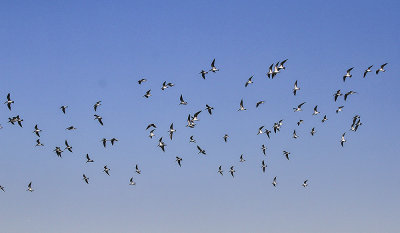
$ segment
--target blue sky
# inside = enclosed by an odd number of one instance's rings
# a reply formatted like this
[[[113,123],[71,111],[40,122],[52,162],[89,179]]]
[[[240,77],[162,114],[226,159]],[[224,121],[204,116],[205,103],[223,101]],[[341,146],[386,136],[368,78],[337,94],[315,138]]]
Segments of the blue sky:
[[[4,104],[0,109],[0,149],[0,185],[5,186],[6,192],[0,194],[0,224],[3,232],[294,232],[399,232],[398,218],[400,183],[397,137],[400,127],[396,120],[399,116],[398,99],[400,46],[399,17],[400,3],[396,1],[205,1],[198,2],[178,1],[69,1],[62,2],[34,1],[0,2],[0,97],[4,101],[9,92],[15,102],[11,113]],[[205,103],[215,107],[212,117],[203,111],[195,129],[185,128],[187,115],[205,108]],[[266,78],[268,65],[288,58],[287,69],[272,80]],[[281,132],[268,139],[263,135],[256,135],[259,126],[264,125],[269,129],[280,119],[284,120]],[[333,102],[333,94],[337,89],[358,91],[346,101]],[[62,146],[66,138],[73,147],[73,153],[65,152],[60,160],[52,150],[57,146]],[[361,73],[371,64],[374,69],[386,62],[387,72],[377,75],[370,72],[364,80]],[[208,69],[213,58],[220,71],[203,80],[198,73],[203,69]],[[359,114],[363,123],[357,132],[349,132],[352,116]],[[104,120],[103,128],[94,119],[92,105],[99,100],[103,101],[97,112]],[[43,148],[35,147],[36,134],[32,133],[35,124],[40,125]],[[18,114],[24,119],[22,128],[7,123],[7,118]],[[191,134],[207,152],[206,156],[198,155],[195,145],[188,143]],[[157,123],[156,138],[149,139],[145,127],[150,123]],[[100,141],[102,137],[119,139],[115,146],[103,148]],[[172,122],[177,130],[172,141],[168,138],[167,129]],[[165,154],[157,146],[157,140],[162,135],[167,145]],[[349,67],[354,67],[352,78],[343,83],[342,77]],[[173,82],[175,86],[161,92],[162,81]],[[301,113],[293,113],[292,107],[306,101]],[[295,97],[291,91],[297,79],[301,89]],[[340,148],[340,135],[346,131],[347,144]],[[96,161],[92,164],[84,164],[86,152]],[[227,172],[233,164],[237,172],[233,180]],[[269,167],[264,175],[260,169],[263,158]],[[110,178],[102,172],[104,164],[112,170]],[[254,83],[245,89],[244,82],[252,75]],[[291,151],[291,159],[287,162],[281,150]],[[242,97],[247,111],[237,112]],[[25,192],[26,186],[32,180],[34,193]],[[189,105],[178,106],[181,93]],[[58,109],[62,105],[69,105],[66,116]],[[175,162],[175,155],[183,158],[181,169]],[[267,157],[263,156],[260,149],[263,143],[267,146]],[[153,95],[149,100],[142,97],[149,88]],[[149,81],[139,86],[136,81],[145,76]],[[340,104],[345,106],[342,113],[336,115],[335,110]],[[82,180],[83,172],[91,179],[87,186]],[[139,164],[143,174],[135,175],[135,164]],[[127,185],[132,175],[137,183],[135,187]],[[274,176],[278,179],[277,189],[270,185]],[[78,128],[73,133],[65,130],[71,124]],[[265,104],[256,109],[255,102],[265,99]],[[309,186],[305,190],[300,184],[309,178]],[[243,154],[247,162],[239,164],[239,154]],[[224,176],[217,174],[219,164],[223,166]],[[321,115],[311,115],[316,104]],[[294,128],[300,137],[296,140],[291,138]],[[231,135],[227,144],[222,138],[225,133]],[[326,114],[329,120],[322,125],[321,118]],[[309,132],[313,126],[317,132],[313,138]],[[297,128],[296,122],[303,118],[304,124]]]

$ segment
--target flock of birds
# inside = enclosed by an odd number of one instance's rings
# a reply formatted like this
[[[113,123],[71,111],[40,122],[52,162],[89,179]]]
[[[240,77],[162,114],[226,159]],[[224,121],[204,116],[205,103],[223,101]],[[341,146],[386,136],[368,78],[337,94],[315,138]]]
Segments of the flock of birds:
[[[267,74],[268,78],[273,79],[281,72],[286,69],[285,64],[288,59],[270,65]],[[269,138],[272,131],[277,134],[283,124],[283,119],[273,124],[271,131],[263,126],[258,128],[257,135],[264,134]],[[199,120],[199,114],[204,110],[200,110],[193,114],[193,117],[190,113],[187,118],[187,123],[186,127],[194,128]],[[65,148],[63,149],[57,145],[54,150],[58,157],[62,158],[62,154],[66,151],[72,152],[72,146],[65,140]],[[341,90],[337,90],[333,95],[335,103],[340,96],[344,96],[345,102],[350,95],[358,93],[352,90],[341,94]],[[352,120],[350,130],[355,132],[362,123],[359,115],[355,115]],[[220,70],[215,66],[215,58],[211,64],[211,68],[207,71],[203,70],[199,73],[203,79],[206,79],[206,75],[210,72],[216,73]],[[23,119],[18,115],[8,118],[8,122],[13,125],[17,124],[22,127]],[[37,135],[36,146],[44,146],[40,140],[40,134],[42,131],[36,123],[33,133]],[[155,123],[147,124],[146,131],[150,129],[148,137],[152,139],[155,135],[155,131],[157,127]],[[11,97],[9,92],[4,103],[11,112],[12,105],[15,104]],[[115,138],[108,139],[104,138],[101,140],[103,147],[106,147],[108,141],[113,145],[119,140]],[[158,147],[165,152],[167,146],[162,137],[158,138]],[[170,140],[173,140],[173,136],[176,131],[172,122],[168,131]],[[296,95],[301,90],[296,79],[293,89],[293,95]],[[344,83],[347,78],[352,78],[351,72],[354,67],[348,69],[343,77]],[[247,111],[242,98],[236,111]],[[175,85],[169,82],[163,82],[161,89],[162,91]],[[377,76],[381,72],[385,72],[385,66],[389,63],[385,63],[378,68],[375,72]],[[103,123],[103,119],[100,115],[94,114],[94,118],[102,127]],[[293,108],[294,112],[298,112],[302,111],[302,106],[307,102],[303,102]],[[97,101],[92,107],[96,114],[98,108],[102,105],[102,101]],[[370,72],[372,72],[372,64],[363,72],[363,79]],[[206,150],[197,145],[198,154],[206,155]],[[343,147],[346,140],[345,138],[346,132],[341,135],[340,144]],[[110,168],[105,164],[103,171],[106,175],[110,176]],[[233,178],[235,175],[235,167],[232,165],[228,171]],[[211,115],[214,108],[206,104],[205,110]],[[261,165],[262,172],[266,172],[267,164],[263,159]],[[176,155],[176,162],[181,168],[183,159]],[[179,105],[186,105],[188,104],[180,94]],[[64,105],[60,107],[63,114],[67,114],[68,106]],[[317,115],[321,113],[318,110],[318,105],[315,105],[312,115]],[[145,98],[151,98],[151,88],[142,96]],[[245,83],[245,88],[252,84],[253,75]],[[284,150],[283,154],[288,161],[290,158],[290,152]],[[90,158],[89,154],[86,154],[86,163],[93,163],[94,160]],[[33,192],[32,182],[29,182],[26,191]],[[224,174],[223,166],[219,166],[217,171],[220,175]],[[84,174],[82,180],[89,185],[89,177]],[[132,185],[137,185],[132,176],[127,184]],[[263,144],[260,149],[265,156],[267,147]],[[189,139],[190,143],[197,143],[192,134]],[[274,177],[272,183],[273,187],[277,186],[277,177]],[[148,80],[147,79],[143,78],[138,81],[139,86]],[[337,115],[343,110],[344,106],[340,106],[336,110]],[[229,134],[224,134],[223,140],[228,143]],[[292,136],[295,140],[299,137],[294,129]],[[263,101],[256,102],[256,108],[265,103]],[[322,124],[328,120],[327,115],[323,115]],[[305,180],[302,184],[303,188],[308,186],[308,180]],[[69,126],[65,130],[76,130],[75,126]],[[136,163],[136,173],[140,175],[141,171]],[[313,137],[316,132],[313,127],[310,133]],[[296,125],[299,126],[305,121],[299,120]],[[239,161],[246,162],[242,154]],[[0,190],[5,191],[5,187],[0,185]],[[0,129],[3,127],[0,124]]]

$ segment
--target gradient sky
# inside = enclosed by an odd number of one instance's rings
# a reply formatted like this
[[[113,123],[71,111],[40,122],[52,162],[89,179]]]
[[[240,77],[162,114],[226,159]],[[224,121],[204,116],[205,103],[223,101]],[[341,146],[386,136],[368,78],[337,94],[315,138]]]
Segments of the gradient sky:
[[[4,105],[0,106],[0,149],[0,184],[6,187],[6,193],[0,193],[0,231],[5,233],[24,232],[171,232],[175,233],[198,232],[399,232],[400,186],[398,132],[400,71],[400,2],[392,1],[86,1],[1,1],[0,6],[0,95],[3,104],[9,91],[15,103],[11,112]],[[205,103],[215,107],[212,117],[205,112],[200,114],[200,120],[194,129],[185,128],[187,115],[205,108]],[[266,78],[268,65],[287,58],[287,69],[272,80]],[[270,129],[280,119],[284,120],[281,132],[267,139],[265,135],[256,135],[259,126],[264,125]],[[332,96],[337,89],[357,91],[345,103],[342,98],[335,103]],[[57,146],[62,146],[66,138],[73,147],[73,153],[64,152],[62,160],[52,151]],[[362,80],[362,72],[371,64],[374,69],[386,62],[387,72],[377,75],[370,73]],[[208,69],[213,58],[220,71],[202,80],[199,70]],[[103,128],[93,118],[93,103],[102,99],[103,104],[98,110],[104,121]],[[363,123],[357,132],[349,132],[352,116],[359,114]],[[7,118],[19,114],[23,119],[23,128],[7,124]],[[32,131],[36,123],[42,129],[41,140],[45,147],[34,147],[37,136]],[[198,144],[208,152],[206,156],[198,156],[196,146],[189,143],[189,135],[194,135]],[[149,139],[144,127],[153,122],[157,124],[156,138]],[[120,139],[113,147],[103,148],[100,141],[102,137]],[[354,66],[353,77],[343,84],[342,77],[347,69]],[[172,121],[177,130],[172,142],[168,137],[167,130]],[[157,146],[157,140],[162,135],[167,145],[165,154]],[[174,87],[161,91],[162,81],[175,82]],[[293,113],[293,108],[303,101],[307,102],[300,113]],[[291,90],[296,79],[301,89],[295,97]],[[264,158],[268,164],[267,173],[261,173],[261,162]],[[340,147],[340,135],[346,131],[346,146]],[[96,161],[92,164],[84,164],[86,152]],[[237,169],[235,179],[227,173],[232,164]],[[186,106],[179,106],[180,93],[190,103]],[[254,74],[254,84],[244,88],[244,82]],[[104,164],[111,168],[111,177],[106,176],[102,171]],[[286,161],[281,150],[291,151],[291,161]],[[319,105],[320,116],[311,116],[314,105]],[[82,181],[82,172],[91,178],[89,186]],[[33,193],[24,191],[31,180],[35,189]],[[247,111],[237,112],[242,97]],[[175,155],[183,158],[181,169],[175,162]],[[268,147],[266,158],[261,153],[261,143]],[[66,116],[58,108],[62,105],[69,105]],[[148,99],[142,97],[148,89],[152,89],[152,97]],[[143,175],[135,175],[135,164],[139,164]],[[336,114],[335,110],[340,104],[345,106],[343,113]],[[139,86],[136,81],[145,76],[149,81]],[[255,102],[265,99],[266,103],[256,110]],[[270,185],[274,176],[278,177],[277,189]],[[223,177],[217,173],[219,164],[226,171]],[[290,138],[294,128],[300,137],[296,140]],[[128,185],[131,175],[138,184],[133,187]],[[239,164],[239,154],[243,154],[247,162]],[[309,185],[305,190],[300,184],[309,178]],[[222,137],[226,133],[230,135],[228,143],[224,143]],[[79,129],[72,132],[64,129],[71,125]],[[295,125],[299,119],[306,121],[299,128]],[[325,113],[329,120],[322,125],[321,120]],[[312,138],[309,132],[313,126],[317,132]]]

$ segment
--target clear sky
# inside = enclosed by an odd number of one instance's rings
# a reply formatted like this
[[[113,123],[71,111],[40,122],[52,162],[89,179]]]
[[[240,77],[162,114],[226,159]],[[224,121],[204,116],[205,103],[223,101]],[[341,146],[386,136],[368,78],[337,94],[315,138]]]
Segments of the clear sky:
[[[0,167],[0,183],[7,191],[0,193],[0,231],[5,233],[24,232],[246,232],[399,232],[400,186],[398,132],[400,71],[400,2],[394,1],[30,1],[1,1],[0,6],[0,108]],[[195,129],[185,128],[187,115],[205,108],[205,103],[214,106],[213,116],[203,111]],[[285,70],[272,80],[265,77],[269,64],[288,59]],[[267,139],[265,135],[255,135],[262,124],[269,129],[281,118],[283,122],[281,131]],[[65,138],[73,146],[73,153],[64,152],[61,160],[52,150],[57,146],[63,147]],[[345,102],[342,97],[335,103],[332,95],[338,90],[359,92]],[[200,70],[209,68],[214,57],[220,72],[208,74],[204,81],[199,74]],[[377,75],[371,71],[364,80],[361,73],[371,64],[374,71],[385,62],[387,72]],[[357,132],[349,132],[352,116],[359,114],[363,124]],[[103,101],[97,112],[103,117],[104,127],[94,120],[93,103]],[[36,123],[43,131],[40,138],[45,147],[35,147],[36,136],[33,132]],[[7,123],[7,119],[18,114],[24,119],[22,128]],[[157,123],[156,138],[150,139],[144,128],[150,123]],[[102,137],[120,139],[113,147],[103,148],[100,141]],[[188,142],[191,134],[208,155],[198,155],[195,145]],[[10,112],[4,104],[8,92],[15,102]],[[352,78],[343,83],[342,77],[349,67],[354,67]],[[177,131],[172,142],[168,137],[169,125],[173,122]],[[165,137],[166,153],[156,146],[159,136]],[[173,82],[175,86],[161,92],[162,81]],[[297,79],[301,90],[293,97],[292,87]],[[342,132],[347,132],[345,147],[339,146]],[[292,108],[305,101],[302,112],[293,112]],[[243,98],[247,111],[238,112],[239,102]],[[232,164],[237,171],[234,179],[227,173]],[[96,161],[92,164],[85,164],[86,152]],[[31,180],[35,191],[31,193],[24,190]],[[261,162],[264,158],[268,166],[266,173],[262,173]],[[111,176],[102,173],[103,165],[109,165]],[[244,83],[252,74],[254,83],[245,88]],[[178,106],[181,93],[189,105]],[[175,156],[183,157],[182,168],[175,163]],[[153,95],[148,100],[142,97],[149,88]],[[58,108],[62,105],[69,105],[65,116]],[[283,149],[292,153],[288,162],[282,153]],[[138,185],[129,187],[129,178],[133,176]],[[267,156],[262,156],[261,144],[267,145]],[[90,179],[89,186],[81,179],[84,172]],[[145,76],[149,80],[139,86],[136,81]],[[255,102],[265,99],[265,104],[256,109]],[[307,189],[300,186],[306,178],[310,181]],[[223,166],[224,176],[217,174],[219,164]],[[316,104],[321,114],[311,116]],[[139,164],[142,174],[135,174],[135,164]],[[343,112],[336,114],[335,109],[344,104]],[[293,128],[297,130],[298,139],[292,139]],[[239,163],[239,155],[244,153],[245,163]],[[276,175],[278,184],[275,189],[271,183]],[[322,125],[321,118],[326,114],[329,120]],[[226,132],[230,137],[226,144],[222,137]],[[304,124],[297,128],[296,122],[303,118]],[[75,131],[64,130],[71,125],[77,127]],[[309,132],[313,126],[317,132],[313,137]]]

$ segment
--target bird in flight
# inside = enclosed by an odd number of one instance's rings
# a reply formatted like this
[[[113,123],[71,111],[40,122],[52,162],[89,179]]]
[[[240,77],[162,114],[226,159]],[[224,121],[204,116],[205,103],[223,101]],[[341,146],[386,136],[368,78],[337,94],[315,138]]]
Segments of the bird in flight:
[[[380,72],[384,72],[387,70],[384,70],[384,67],[389,63],[385,63],[382,65],[381,66],[377,71],[376,69],[376,74],[378,74]]]
[[[272,80],[275,75],[273,71],[273,68],[274,64],[271,64],[268,70],[267,76],[269,77],[267,78],[272,78]]]
[[[345,142],[346,142],[345,135],[347,133],[343,133],[341,137],[341,138],[340,142],[342,147],[343,147]]]
[[[262,134],[263,134],[263,130],[264,126],[260,126],[262,127],[259,127],[257,135]]]
[[[314,127],[313,127],[310,133],[311,133],[311,134],[313,137],[316,132]]]
[[[277,177],[275,176],[272,183],[275,188],[277,184]]]
[[[322,120],[322,124],[323,123],[328,120],[327,116],[325,114]]]
[[[135,171],[137,174],[141,174],[141,170],[139,169],[138,164],[136,164]]]
[[[86,154],[86,159],[87,159],[86,163],[90,163],[95,161],[93,160],[89,157],[89,154]]]
[[[293,94],[296,96],[297,91],[301,90],[300,89],[297,85],[297,81],[296,79],[293,90]]]
[[[84,173],[83,175],[83,179],[88,185],[89,183],[89,179]]]
[[[307,184],[308,180],[305,180],[302,185],[304,188],[308,186],[308,182]]]
[[[70,126],[65,129],[67,130],[75,130],[78,129],[73,126]]]
[[[338,91],[337,89],[337,91],[334,95],[334,99],[336,103],[338,97],[343,95],[341,92],[340,88]]]
[[[266,155],[266,149],[267,149],[263,143],[261,149],[264,155]]]
[[[219,166],[218,173],[220,173],[222,176],[223,174],[222,166]]]
[[[291,136],[295,139],[299,138],[298,137],[297,133],[296,135],[296,130],[293,131],[293,136]]]
[[[133,177],[131,177],[129,183],[129,185],[135,185],[137,184],[133,181]]]
[[[346,101],[348,96],[354,94],[358,93],[354,91],[350,91],[346,93],[345,92],[344,99]]]
[[[66,139],[65,141],[65,145],[66,145],[65,149],[71,152],[72,152],[72,146],[69,145]]]
[[[250,84],[254,83],[253,82],[252,80],[253,76],[252,76],[246,81],[245,86],[246,87]]]
[[[211,116],[212,114],[212,110],[213,110],[215,109],[207,104],[206,103],[206,108],[205,111],[206,109]]]
[[[265,101],[260,101],[256,103],[256,107],[257,109],[260,105],[265,103]]]
[[[227,135],[226,133],[223,137],[224,141],[227,142],[227,140],[229,137],[228,133]]]
[[[208,72],[203,70],[200,70],[202,71],[198,74],[201,74],[202,77],[205,81],[206,77],[205,75],[209,73]]]
[[[119,140],[117,138],[113,138],[108,141],[110,141],[112,145],[115,145],[113,144]]]
[[[5,187],[0,185],[0,191],[1,189],[4,193],[5,191]]]
[[[163,152],[165,152],[165,148],[166,144],[162,141],[162,136],[159,140],[158,147],[160,147],[161,148]]]
[[[290,152],[284,151],[283,152],[283,153],[287,159],[288,161],[289,159]]]
[[[195,143],[196,143],[196,139],[195,141],[193,134],[191,137],[190,135],[190,141],[188,142]]]
[[[337,110],[336,109],[336,113],[337,113],[341,112],[344,107],[345,106],[339,106]]]
[[[176,155],[176,160],[179,166],[180,168],[181,166],[181,162],[183,159],[177,156]]]
[[[302,104],[303,105],[307,102],[302,102],[304,103],[299,104],[297,107],[293,108],[294,112],[302,111],[301,106],[302,108]]]
[[[94,106],[94,111],[97,111],[97,109],[101,104],[102,101],[98,101],[94,104],[93,108]]]
[[[208,70],[214,73],[220,70],[216,68],[215,65],[215,60],[214,58],[211,64],[211,68],[212,69]]]
[[[155,136],[154,132],[155,130],[156,129],[152,129],[149,133],[149,137],[151,138]]]
[[[157,128],[155,124],[153,123],[149,124],[146,128],[146,130],[147,130],[152,127],[155,128]]]
[[[38,140],[37,138],[36,142],[37,142],[36,146],[43,146],[45,145],[41,143],[39,138]]]
[[[240,161],[241,163],[246,161],[243,157],[243,153],[240,157],[239,163]]]
[[[371,68],[374,66],[372,65],[370,66],[364,71],[363,78],[365,78],[367,73],[370,72],[371,72]]]
[[[151,89],[147,90],[149,91],[146,91],[145,95],[142,97],[149,98],[151,95]]]
[[[62,152],[63,152],[60,147],[56,147],[54,150],[56,153],[58,157],[62,158]]]
[[[28,185],[28,189],[25,191],[33,192],[34,190],[32,187],[32,183],[31,181]]]
[[[104,172],[109,176],[110,176],[109,172],[110,170],[107,166],[106,164],[104,167],[103,173]]]
[[[66,109],[69,107],[64,105],[60,107],[60,108],[64,114],[66,113]]]
[[[182,94],[180,96],[180,105],[187,105],[187,103],[188,102],[184,101]]]
[[[197,145],[197,148],[199,152],[197,153],[200,154],[200,153],[206,155],[206,151],[201,148],[201,147]]]
[[[243,99],[241,99],[240,104],[240,109],[239,107],[238,111],[241,111],[248,110],[244,108],[243,103]]]
[[[106,138],[102,138],[101,142],[102,142],[104,149],[106,146],[107,139]]]
[[[297,123],[298,126],[300,126],[300,124],[304,122],[303,120],[299,120]]]
[[[170,137],[171,141],[173,137],[173,133],[177,131],[173,128],[173,122],[170,126],[170,128],[168,132],[169,132]]]
[[[264,161],[263,159],[262,162],[262,166],[261,166],[264,173],[265,173],[266,168],[267,166]]]
[[[34,128],[35,130],[32,132],[35,133],[39,138],[40,136],[40,134],[39,134],[42,130],[39,129],[37,125],[37,123]]]
[[[320,113],[317,109],[318,105],[317,104],[314,108],[314,111],[312,115],[316,115]]]
[[[142,83],[147,81],[147,79],[143,78],[139,80],[138,79],[138,84],[141,85]]]
[[[281,69],[285,70],[286,67],[284,65],[287,61],[288,59],[283,60],[285,61],[280,62],[279,67],[278,65],[278,70],[282,70]]]
[[[234,177],[234,173],[237,171],[234,170],[234,166],[231,166],[230,169],[230,171],[229,171],[232,177]]]
[[[10,93],[8,93],[7,97],[7,101],[3,104],[7,104],[7,106],[11,112],[11,104],[15,103],[13,102],[15,101],[11,100]]]
[[[101,125],[103,125],[102,118],[101,116],[95,114],[94,116],[96,121],[97,119],[98,121]]]
[[[347,73],[343,76],[343,80],[345,83],[346,78],[350,78],[353,76],[349,73],[353,70],[354,67],[350,68],[345,72]]]

